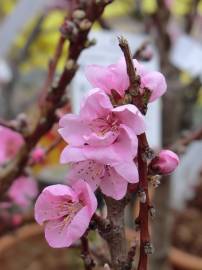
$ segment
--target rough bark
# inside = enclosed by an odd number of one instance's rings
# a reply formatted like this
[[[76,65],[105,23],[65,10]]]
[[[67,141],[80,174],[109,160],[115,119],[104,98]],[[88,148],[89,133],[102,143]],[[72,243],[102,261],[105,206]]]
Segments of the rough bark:
[[[108,197],[105,198],[108,214],[108,218],[110,222],[112,225],[112,227],[109,234],[107,235],[106,236],[106,240],[108,244],[110,251],[111,257],[111,261],[113,270],[120,270],[124,269],[124,266],[127,260],[126,238],[125,234],[124,221],[124,212],[125,206],[126,204],[125,199],[118,201]]]

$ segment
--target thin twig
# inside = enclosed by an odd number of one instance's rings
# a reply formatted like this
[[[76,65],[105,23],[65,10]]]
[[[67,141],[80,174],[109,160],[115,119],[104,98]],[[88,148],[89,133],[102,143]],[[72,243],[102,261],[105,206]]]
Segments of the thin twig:
[[[140,212],[138,217],[140,224],[140,255],[138,267],[138,270],[146,270],[148,262],[148,255],[150,252],[150,248],[151,246],[148,225],[149,227],[148,221],[149,223],[148,211],[150,202],[149,198],[148,189],[148,181],[147,176],[148,170],[147,163],[148,155],[150,151],[147,151],[150,149],[147,141],[146,134],[144,133],[138,136],[138,157],[137,155],[138,160],[139,182],[139,192],[143,195],[140,200]],[[140,80],[134,80],[134,78],[137,78],[136,72],[132,63],[132,59],[128,43],[126,39],[123,38],[119,39],[119,44],[124,54],[127,66],[127,70],[130,81],[130,88],[135,90],[136,95],[133,100],[133,104],[137,106],[140,111],[144,112],[143,108],[147,105],[148,99],[144,100],[139,90],[140,86]]]
[[[137,244],[136,242],[132,244],[129,250],[127,260],[127,270],[131,270],[132,269],[132,265],[134,260],[135,255],[136,255]]]
[[[136,72],[135,68],[133,64],[132,56],[127,40],[122,36],[118,38],[119,40],[119,45],[122,50],[124,54],[125,59],[126,61],[127,71],[129,78],[130,83],[129,92],[131,92],[135,95],[137,95],[139,94],[139,90],[138,88],[140,84],[140,79]]]
[[[148,208],[149,203],[148,184],[147,173],[148,169],[147,164],[147,160],[144,159],[145,150],[146,150],[145,146],[148,147],[148,145],[145,133],[138,136],[138,160],[139,182],[139,190],[143,193],[145,194],[146,201],[140,201],[140,210],[139,214],[140,228],[140,257],[138,266],[138,270],[145,270],[147,269],[148,259],[148,255],[145,248],[148,243],[150,243],[149,228],[149,221],[148,214],[149,206]]]
[[[94,260],[92,258],[90,254],[88,239],[86,235],[85,235],[81,237],[81,244],[82,252],[81,256],[84,262],[85,270],[92,270],[95,266]]]
[[[106,264],[110,265],[111,264],[109,258],[105,255],[103,251],[105,250],[104,247],[99,248],[101,249],[95,248],[91,248],[91,252],[93,256],[97,259],[99,265],[103,265]]]
[[[196,140],[202,140],[202,128],[199,129],[199,130],[192,132],[183,138],[182,138],[178,140],[172,145],[168,148],[171,149],[174,151],[179,152],[179,149],[181,149],[181,147],[185,147],[189,145],[191,143]]]

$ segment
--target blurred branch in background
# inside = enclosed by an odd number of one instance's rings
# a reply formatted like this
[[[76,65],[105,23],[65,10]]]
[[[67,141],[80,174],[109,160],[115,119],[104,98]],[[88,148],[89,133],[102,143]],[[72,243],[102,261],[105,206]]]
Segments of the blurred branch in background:
[[[163,115],[162,119],[163,127],[163,147],[167,147],[177,139],[182,131],[191,129],[193,116],[193,108],[197,99],[199,88],[201,84],[198,78],[194,79],[189,85],[183,85],[180,81],[180,71],[173,66],[170,61],[170,53],[172,46],[172,42],[168,30],[168,26],[171,15],[170,11],[164,0],[157,0],[158,5],[156,11],[151,18],[154,30],[150,32],[155,35],[156,45],[158,49],[160,58],[161,69],[167,78],[168,88],[167,94],[163,98]],[[158,210],[153,225],[153,241],[156,251],[151,258],[151,269],[154,270],[158,269],[165,270],[170,269],[168,258],[171,242],[171,231],[172,217],[169,203],[170,199],[170,177],[164,177],[158,189],[156,190],[153,203]],[[192,91],[192,98],[190,98],[190,91]]]
[[[14,117],[13,98],[14,89],[16,85],[16,82],[18,82],[20,74],[20,70],[19,67],[26,59],[29,53],[29,49],[32,44],[37,38],[40,33],[42,24],[44,20],[45,16],[46,15],[41,15],[36,21],[35,25],[27,39],[24,46],[20,51],[18,55],[12,60],[10,60],[10,65],[12,72],[12,77],[11,81],[6,84],[3,88],[2,90],[3,106],[4,109],[3,114],[4,119],[10,119]]]

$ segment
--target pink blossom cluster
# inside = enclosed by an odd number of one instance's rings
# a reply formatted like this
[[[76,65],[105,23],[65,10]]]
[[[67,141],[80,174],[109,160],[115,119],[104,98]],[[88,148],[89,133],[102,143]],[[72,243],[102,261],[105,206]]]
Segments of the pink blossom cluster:
[[[9,189],[7,193],[7,196],[9,200],[9,202],[5,204],[3,201],[0,205],[1,210],[3,208],[11,208],[14,204],[21,208],[25,209],[30,206],[31,201],[37,196],[38,192],[38,188],[35,180],[33,179],[29,176],[21,176],[16,179],[15,180]],[[7,162],[15,156],[20,148],[23,144],[24,142],[23,138],[20,134],[5,127],[1,126],[0,127],[0,165],[2,165]]]
[[[120,200],[126,195],[129,184],[134,184],[139,181],[138,168],[137,169],[136,159],[138,147],[138,136],[146,131],[146,126],[144,117],[136,106],[132,104],[128,104],[117,106],[113,106],[110,98],[112,90],[117,92],[122,99],[127,92],[129,87],[129,79],[127,73],[126,64],[123,57],[118,63],[106,67],[102,67],[95,65],[87,67],[86,72],[86,76],[90,82],[95,88],[90,91],[83,101],[78,115],[72,114],[68,114],[62,117],[59,123],[59,133],[67,144],[61,155],[61,163],[65,164],[69,164],[70,168],[68,179],[72,186],[60,185],[55,185],[45,188],[37,200],[35,207],[35,216],[38,223],[45,225],[45,236],[49,244],[53,247],[68,247],[82,236],[87,229],[91,219],[97,208],[97,201],[93,191],[100,189],[104,195],[108,196],[116,200]],[[164,94],[167,88],[165,78],[161,73],[156,71],[150,72],[135,60],[133,60],[134,66],[140,78],[140,94],[144,94],[145,89],[149,89],[151,93],[149,102],[152,102]]]

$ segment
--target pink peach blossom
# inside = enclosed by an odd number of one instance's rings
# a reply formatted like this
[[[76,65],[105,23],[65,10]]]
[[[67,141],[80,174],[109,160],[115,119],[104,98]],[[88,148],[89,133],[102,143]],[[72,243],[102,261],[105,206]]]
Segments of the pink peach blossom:
[[[45,150],[43,148],[39,147],[38,147],[34,149],[31,154],[31,158],[34,163],[43,163],[45,158]]]
[[[68,247],[72,245],[76,241],[84,234],[88,227],[91,219],[96,210],[97,206],[97,201],[95,196],[89,185],[85,181],[79,180],[71,187],[64,185],[59,185],[61,184],[46,187],[42,192],[38,198],[35,205],[35,217],[36,221],[40,224],[44,224],[45,228],[45,237],[50,246],[55,248]]]
[[[167,8],[170,9],[171,9],[172,5],[174,1],[175,0],[164,0],[164,2]]]
[[[24,141],[21,135],[20,134],[2,126],[0,126],[0,139],[1,137],[0,144],[0,162],[1,164],[7,161],[14,156],[22,145]]]
[[[12,221],[11,221],[13,226],[16,227],[20,225],[22,223],[23,219],[22,215],[21,215],[17,213],[12,216]]]
[[[104,67],[97,65],[91,65],[87,67],[85,73],[88,80],[93,86],[93,87],[97,87],[103,90],[108,94],[111,94],[111,89],[116,90],[123,97],[125,93],[129,86],[129,79],[127,73],[125,59],[121,58],[117,63],[106,67]],[[146,86],[151,92],[150,102],[154,101],[165,93],[167,88],[166,82],[164,76],[160,72],[154,71],[149,71],[134,58],[133,62],[136,69],[137,73],[140,77],[141,83],[141,87],[140,91],[143,93]]]
[[[156,173],[164,175],[172,173],[177,167],[179,164],[179,157],[173,152],[169,150],[161,150],[157,156],[153,159],[150,165],[151,170]]]
[[[8,196],[12,201],[14,203],[23,208],[28,208],[26,207],[30,206],[31,201],[36,197],[38,193],[38,189],[36,181],[30,177],[22,176],[15,180],[11,186],[8,191]]]
[[[144,119],[142,115],[134,105],[125,105],[114,108],[113,107],[108,96],[101,89],[93,89],[88,95],[81,106],[80,115],[66,114],[59,122],[60,127],[59,132],[65,141],[69,144],[63,151],[61,155],[61,162],[65,163],[83,161],[87,159],[91,159],[109,165],[113,165],[124,161],[131,160],[135,157],[137,150],[137,136],[146,130]]]
[[[118,164],[118,165],[113,167],[99,163],[93,160],[87,160],[71,164],[69,173],[68,174],[68,179],[73,183],[75,178],[76,179],[80,178],[88,182],[94,192],[98,186],[102,192],[102,193],[115,199],[118,200],[122,199],[125,195],[127,190],[128,183],[137,183],[139,181],[137,168],[135,164],[132,160],[128,162]]]

